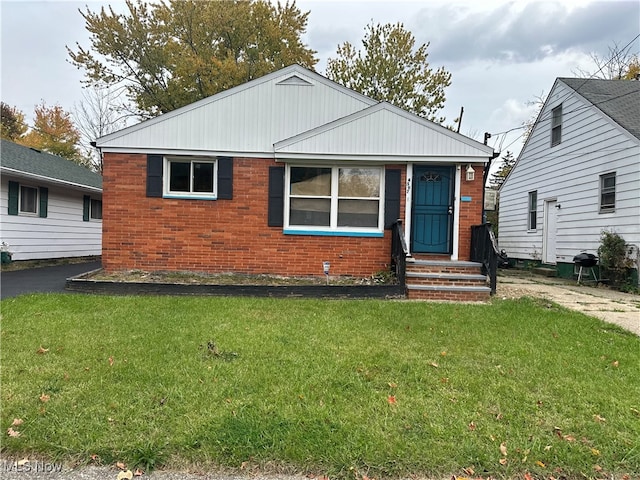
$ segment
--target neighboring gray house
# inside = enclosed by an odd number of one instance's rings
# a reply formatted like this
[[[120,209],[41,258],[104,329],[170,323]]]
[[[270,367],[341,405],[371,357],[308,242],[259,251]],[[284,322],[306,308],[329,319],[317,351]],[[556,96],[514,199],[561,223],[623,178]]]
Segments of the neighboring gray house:
[[[8,246],[14,260],[28,260],[101,255],[102,221],[102,179],[100,175],[69,160],[8,141],[2,139],[0,147],[0,240]]]
[[[574,276],[573,257],[582,252],[597,254],[602,230],[614,231],[624,238],[629,247],[629,254],[637,264],[640,241],[640,82],[635,80],[609,80],[574,78],[557,78],[529,137],[513,169],[500,190],[499,241],[510,257],[519,260],[534,260],[556,268],[561,277]]]

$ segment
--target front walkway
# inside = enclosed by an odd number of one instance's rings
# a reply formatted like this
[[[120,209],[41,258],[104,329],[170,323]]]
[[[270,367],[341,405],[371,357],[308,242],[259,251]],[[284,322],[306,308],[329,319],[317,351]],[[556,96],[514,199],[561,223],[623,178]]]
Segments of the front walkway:
[[[601,286],[578,285],[575,281],[534,275],[526,270],[499,270],[498,275],[497,298],[511,298],[527,295],[545,298],[560,305],[620,326],[640,336],[640,295],[629,294],[617,291]]]

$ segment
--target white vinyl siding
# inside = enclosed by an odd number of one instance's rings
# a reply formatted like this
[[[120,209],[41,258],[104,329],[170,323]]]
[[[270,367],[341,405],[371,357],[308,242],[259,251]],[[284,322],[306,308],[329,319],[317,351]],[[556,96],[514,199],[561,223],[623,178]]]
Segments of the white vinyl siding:
[[[572,258],[583,250],[596,254],[602,231],[612,229],[622,236],[628,244],[640,245],[640,141],[624,130],[559,80],[553,90],[541,115],[511,174],[500,191],[499,230],[499,244],[511,258],[533,259],[543,251],[544,219],[538,216],[538,230],[528,233],[528,192],[537,190],[539,203],[554,198],[561,206],[557,213],[556,232],[556,252],[558,262],[572,263]],[[600,215],[601,176],[616,171],[615,210],[605,215]],[[549,141],[552,115],[551,111],[561,100],[563,107],[562,142],[551,149]]]
[[[101,255],[101,233],[102,225],[101,221],[89,222],[83,221],[83,192],[51,185],[48,186],[48,210],[46,219],[35,215],[8,215],[8,178],[4,174],[0,183],[0,217],[2,224],[1,240],[8,244],[14,261],[23,260]],[[92,197],[99,198],[99,194],[91,193]]]

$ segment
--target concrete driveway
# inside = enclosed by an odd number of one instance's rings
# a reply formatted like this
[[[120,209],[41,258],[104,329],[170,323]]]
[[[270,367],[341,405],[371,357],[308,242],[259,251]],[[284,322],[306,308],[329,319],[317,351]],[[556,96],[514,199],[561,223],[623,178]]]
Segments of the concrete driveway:
[[[500,270],[498,278],[497,297],[510,298],[528,295],[540,298],[545,298],[560,305],[620,326],[640,336],[640,295],[629,294],[602,287],[583,285],[579,285],[574,281],[556,278],[552,278],[535,275],[525,271],[509,270]]]
[[[98,261],[26,269],[13,271],[3,271],[0,275],[0,298],[2,299],[14,297],[23,294],[45,292],[64,292],[66,278],[100,268],[102,263]]]

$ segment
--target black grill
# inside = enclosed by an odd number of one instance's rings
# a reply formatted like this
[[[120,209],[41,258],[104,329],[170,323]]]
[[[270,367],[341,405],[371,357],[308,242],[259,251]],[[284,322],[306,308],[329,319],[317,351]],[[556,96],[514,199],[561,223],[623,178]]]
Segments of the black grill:
[[[582,267],[592,267],[598,264],[598,259],[595,255],[588,253],[580,253],[573,258],[574,263]]]

